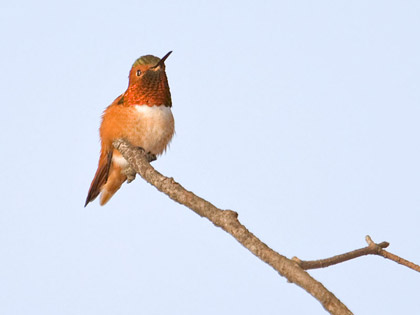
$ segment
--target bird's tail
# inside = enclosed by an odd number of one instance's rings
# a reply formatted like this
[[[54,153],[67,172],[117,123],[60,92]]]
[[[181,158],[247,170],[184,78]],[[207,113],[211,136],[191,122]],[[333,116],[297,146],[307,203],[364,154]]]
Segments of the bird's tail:
[[[112,161],[112,151],[105,153],[106,152],[101,152],[97,170],[90,186],[88,194],[86,199],[85,206],[90,202],[94,200],[100,193],[102,188],[106,183],[108,179],[111,165]]]
[[[101,189],[100,201],[100,205],[102,205],[106,204],[109,200],[121,186],[127,178],[127,176],[126,175],[122,173],[121,167],[115,163],[114,162],[110,170],[108,179],[104,186]]]

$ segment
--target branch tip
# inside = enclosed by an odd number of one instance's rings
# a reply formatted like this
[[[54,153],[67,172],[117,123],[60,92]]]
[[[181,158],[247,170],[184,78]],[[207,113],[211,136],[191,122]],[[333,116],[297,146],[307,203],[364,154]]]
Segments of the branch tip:
[[[375,245],[370,236],[368,235],[366,235],[365,238],[366,241],[369,246]]]
[[[299,257],[294,256],[290,259],[293,261],[294,261],[300,265],[301,263],[301,259],[297,258]]]
[[[232,210],[225,210],[223,211],[224,215],[225,215],[232,218],[237,219],[238,217],[238,213]]]
[[[377,245],[382,248],[387,248],[390,244],[391,243],[385,241],[383,242],[382,242],[378,244]]]

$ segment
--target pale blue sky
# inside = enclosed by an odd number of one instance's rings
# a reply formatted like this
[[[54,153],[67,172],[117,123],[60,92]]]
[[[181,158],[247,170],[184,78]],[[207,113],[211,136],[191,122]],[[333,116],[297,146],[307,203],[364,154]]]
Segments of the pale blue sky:
[[[164,55],[170,50],[174,51],[166,62],[177,132],[168,152],[153,164],[158,170],[221,208],[237,210],[240,220],[265,243],[286,256],[307,259],[322,258],[364,246],[364,236],[369,233],[375,241],[390,241],[390,251],[420,263],[420,147],[419,143],[420,93],[420,2],[414,1],[212,1],[50,1],[17,1],[13,4],[0,4],[2,114],[0,120],[2,174],[0,184],[2,203],[0,214],[0,313],[6,315],[181,314],[326,314],[320,304],[303,290],[285,281],[220,229],[164,196],[140,179],[123,187],[104,208],[97,201],[83,208],[89,184],[96,170],[99,148],[98,129],[102,110],[126,89],[129,68],[135,59],[144,54]],[[323,270],[310,272],[357,314],[420,314],[420,274],[379,257],[366,257]]]

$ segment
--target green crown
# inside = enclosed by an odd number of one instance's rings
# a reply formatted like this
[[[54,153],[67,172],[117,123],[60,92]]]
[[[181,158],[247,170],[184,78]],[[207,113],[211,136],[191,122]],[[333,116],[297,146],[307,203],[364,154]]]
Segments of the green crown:
[[[152,55],[146,55],[139,58],[134,62],[133,67],[135,66],[142,65],[153,65],[153,66],[157,64],[160,60],[161,59]]]

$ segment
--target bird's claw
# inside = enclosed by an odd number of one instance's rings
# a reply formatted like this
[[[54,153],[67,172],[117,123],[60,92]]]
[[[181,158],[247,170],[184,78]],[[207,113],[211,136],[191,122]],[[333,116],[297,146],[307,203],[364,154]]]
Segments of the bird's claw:
[[[147,158],[149,162],[149,163],[154,161],[158,159],[157,158],[156,155],[151,153],[152,152],[148,152],[147,154]]]
[[[156,155],[150,152],[145,153],[147,152],[142,147],[138,147],[138,149],[144,152],[149,163],[154,161],[158,159],[157,158]]]

